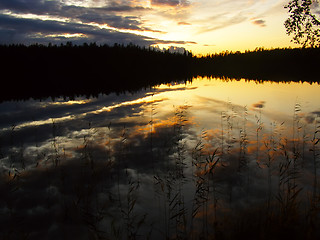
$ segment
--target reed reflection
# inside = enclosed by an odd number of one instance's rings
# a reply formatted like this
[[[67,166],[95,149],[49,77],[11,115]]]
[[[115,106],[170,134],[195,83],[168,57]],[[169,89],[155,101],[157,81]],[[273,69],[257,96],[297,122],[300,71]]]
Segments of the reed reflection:
[[[320,123],[319,110],[315,104],[304,108],[304,104],[295,101],[292,108],[281,114],[275,114],[277,107],[267,93],[250,96],[245,106],[236,101],[244,95],[220,98],[222,82],[194,81],[191,85],[174,87],[162,86],[135,96],[126,97],[125,101],[117,102],[115,97],[106,97],[76,104],[74,117],[37,125],[27,124],[19,128],[4,129],[1,134],[1,222],[1,237],[18,237],[28,236],[34,239],[69,237],[83,239],[91,238],[132,239],[148,236],[153,239],[232,239],[236,238],[259,239],[265,238],[318,239],[320,232],[316,227],[319,223],[319,180],[318,167]],[[233,86],[229,81],[228,89],[236,88],[238,81]],[[70,111],[70,106],[59,109],[63,112]],[[54,107],[56,116],[62,116]],[[287,106],[293,104],[287,100]]]

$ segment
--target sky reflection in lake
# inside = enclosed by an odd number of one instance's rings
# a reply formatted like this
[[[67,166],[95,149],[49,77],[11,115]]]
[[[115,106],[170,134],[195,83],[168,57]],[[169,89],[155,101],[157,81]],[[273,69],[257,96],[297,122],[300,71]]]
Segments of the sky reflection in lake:
[[[27,236],[33,239],[74,237],[86,239],[90,237],[107,237],[113,239],[141,238],[147,236],[160,239],[171,238],[232,238],[239,235],[243,237],[257,237],[263,231],[272,238],[283,231],[275,227],[281,225],[286,231],[290,229],[290,237],[304,237],[301,228],[308,229],[311,239],[318,237],[319,231],[311,228],[319,219],[319,212],[314,211],[319,203],[318,151],[320,102],[319,85],[296,83],[287,84],[266,82],[262,84],[251,81],[223,81],[219,79],[194,79],[192,83],[172,85],[163,85],[134,94],[117,95],[112,94],[90,99],[80,98],[70,101],[61,99],[41,101],[5,102],[0,105],[1,196],[1,237],[16,237]],[[244,224],[242,230],[236,227],[239,223]],[[308,220],[301,223],[305,216]]]

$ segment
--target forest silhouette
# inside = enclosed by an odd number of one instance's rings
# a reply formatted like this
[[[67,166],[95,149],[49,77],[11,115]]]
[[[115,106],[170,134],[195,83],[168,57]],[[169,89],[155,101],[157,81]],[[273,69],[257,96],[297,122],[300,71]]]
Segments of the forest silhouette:
[[[200,76],[217,77],[231,79],[238,79],[245,78],[250,80],[261,81],[268,80],[280,82],[300,81],[315,82],[319,83],[318,66],[320,59],[320,48],[300,48],[268,49],[258,48],[254,51],[238,52],[225,52],[203,56],[197,56],[187,51],[183,53],[170,52],[169,50],[163,51],[148,47],[141,47],[133,44],[125,45],[116,44],[112,46],[93,43],[80,45],[73,45],[70,41],[65,44],[57,45],[45,45],[35,44],[27,46],[22,44],[16,45],[0,45],[2,81],[0,101],[16,99],[17,100],[33,98],[38,99],[49,97],[65,96],[71,99],[78,95],[96,96],[100,93],[135,91],[164,83],[192,81],[192,78]]]

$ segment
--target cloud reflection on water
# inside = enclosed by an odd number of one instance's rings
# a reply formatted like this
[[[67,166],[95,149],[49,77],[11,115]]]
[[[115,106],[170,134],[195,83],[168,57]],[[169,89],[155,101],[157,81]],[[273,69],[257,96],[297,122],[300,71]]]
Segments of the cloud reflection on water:
[[[281,172],[287,163],[291,169],[299,167],[299,177],[294,181],[304,189],[298,196],[301,207],[308,208],[308,198],[313,190],[313,152],[308,149],[319,150],[313,139],[314,129],[320,125],[317,106],[312,106],[296,115],[295,125],[291,125],[294,117],[287,118],[287,113],[277,117],[289,119],[286,123],[273,119],[271,101],[265,97],[268,106],[260,101],[262,96],[244,106],[228,100],[228,96],[218,99],[219,82],[213,82],[204,88],[203,83],[194,81],[191,86],[164,86],[132,95],[110,95],[88,100],[82,99],[72,102],[45,102],[5,103],[1,105],[6,121],[1,122],[1,192],[0,213],[1,237],[27,235],[33,239],[73,237],[84,239],[95,237],[126,238],[137,233],[145,236],[151,234],[152,238],[159,238],[190,235],[196,238],[205,233],[207,238],[212,237],[219,232],[229,239],[240,233],[246,236],[251,230],[238,231],[235,227],[242,217],[251,226],[257,227],[255,217],[260,221],[270,220],[279,214],[277,196],[290,196],[288,192],[281,189],[287,186],[280,176],[288,176],[287,181],[293,184],[289,172]],[[266,225],[270,238],[281,230],[272,229],[280,222],[300,237],[298,222],[291,218],[289,223],[274,219],[274,225]],[[267,202],[271,215],[259,212],[266,209]],[[262,115],[257,115],[256,109],[251,110],[249,106],[256,106]],[[15,127],[11,128],[10,120],[14,120]],[[16,106],[15,111],[9,106]],[[309,224],[303,223],[303,228]]]

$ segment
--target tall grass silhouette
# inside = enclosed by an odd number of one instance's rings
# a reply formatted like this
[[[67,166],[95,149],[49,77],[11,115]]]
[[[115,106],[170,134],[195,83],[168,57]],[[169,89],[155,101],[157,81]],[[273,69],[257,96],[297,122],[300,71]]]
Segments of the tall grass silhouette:
[[[51,234],[58,237],[68,237],[75,236],[80,239],[233,239],[318,239],[320,235],[318,227],[320,222],[319,159],[319,147],[320,119],[316,113],[311,124],[304,123],[301,117],[302,108],[298,103],[294,107],[292,121],[289,125],[272,121],[269,126],[264,122],[262,105],[256,105],[256,109],[252,112],[246,107],[236,109],[230,102],[220,114],[220,126],[216,129],[203,129],[196,134],[189,116],[190,106],[177,106],[166,120],[156,119],[155,107],[153,102],[145,128],[139,125],[139,131],[132,126],[114,122],[105,124],[103,134],[88,122],[82,143],[70,154],[59,136],[59,124],[52,121],[51,150],[40,162],[37,155],[33,160],[33,165],[27,165],[23,155],[23,143],[20,149],[14,148],[15,136],[15,127],[11,128],[9,166],[6,172],[1,174],[1,210],[6,219],[1,228],[1,239],[24,238],[42,239]],[[35,208],[49,219],[41,225],[39,219],[31,219],[36,215]],[[34,191],[35,195],[29,196],[27,191]],[[19,199],[30,205],[22,205]],[[32,224],[40,224],[34,228]],[[49,227],[50,231],[44,231]]]

